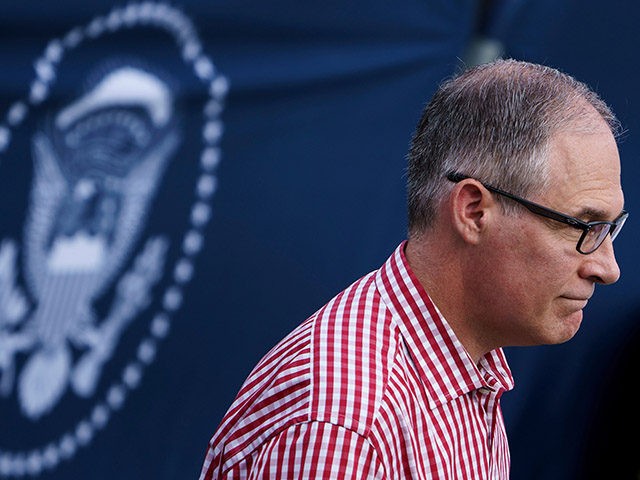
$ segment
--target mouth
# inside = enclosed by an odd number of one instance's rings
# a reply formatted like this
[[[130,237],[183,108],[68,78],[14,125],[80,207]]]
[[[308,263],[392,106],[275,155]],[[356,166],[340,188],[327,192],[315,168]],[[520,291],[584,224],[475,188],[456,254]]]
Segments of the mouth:
[[[586,297],[582,296],[572,296],[564,295],[560,297],[570,300],[585,302],[588,302],[590,298],[590,296]]]
[[[589,301],[595,291],[592,287],[589,291],[579,292],[572,292],[561,295],[561,298],[574,301],[581,302],[585,304]]]
[[[581,310],[586,307],[590,298],[591,297],[579,296],[562,296],[560,297],[566,300],[567,300],[579,310]]]

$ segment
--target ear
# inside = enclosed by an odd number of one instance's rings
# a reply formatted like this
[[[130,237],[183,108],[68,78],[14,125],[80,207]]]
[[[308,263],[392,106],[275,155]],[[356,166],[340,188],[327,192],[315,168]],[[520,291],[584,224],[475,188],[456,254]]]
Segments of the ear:
[[[478,244],[490,221],[497,205],[492,195],[477,181],[473,179],[466,179],[456,184],[451,194],[450,201],[450,210],[453,228],[460,235],[461,239],[467,243],[474,244]]]

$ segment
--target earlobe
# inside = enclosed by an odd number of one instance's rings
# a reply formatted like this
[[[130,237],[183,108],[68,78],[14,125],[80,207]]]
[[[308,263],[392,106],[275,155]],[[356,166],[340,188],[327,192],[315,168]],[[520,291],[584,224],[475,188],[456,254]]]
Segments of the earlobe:
[[[452,223],[454,228],[463,240],[468,243],[475,244],[479,243],[482,235],[486,228],[486,224],[490,215],[490,208],[493,204],[492,195],[476,181],[469,179],[468,180],[458,183],[451,193],[451,207]]]

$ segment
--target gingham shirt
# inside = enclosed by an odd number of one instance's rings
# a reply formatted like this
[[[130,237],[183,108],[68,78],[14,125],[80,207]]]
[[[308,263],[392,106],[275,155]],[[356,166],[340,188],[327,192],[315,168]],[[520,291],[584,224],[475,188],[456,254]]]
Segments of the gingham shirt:
[[[405,257],[403,242],[381,268],[363,277],[338,295],[285,338],[261,360],[247,379],[210,442],[200,479],[440,479],[467,480],[508,479],[510,456],[499,399],[503,391],[513,389],[513,379],[501,348],[490,352],[476,366],[410,270]]]

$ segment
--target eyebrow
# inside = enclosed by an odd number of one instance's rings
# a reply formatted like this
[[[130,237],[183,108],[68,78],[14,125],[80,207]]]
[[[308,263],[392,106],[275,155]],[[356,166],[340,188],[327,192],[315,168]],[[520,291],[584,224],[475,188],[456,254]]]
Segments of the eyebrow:
[[[585,207],[577,213],[574,217],[579,219],[586,218],[591,220],[589,221],[608,221],[609,217],[608,213],[603,210],[589,207]],[[618,219],[624,210],[623,208],[614,219]]]

